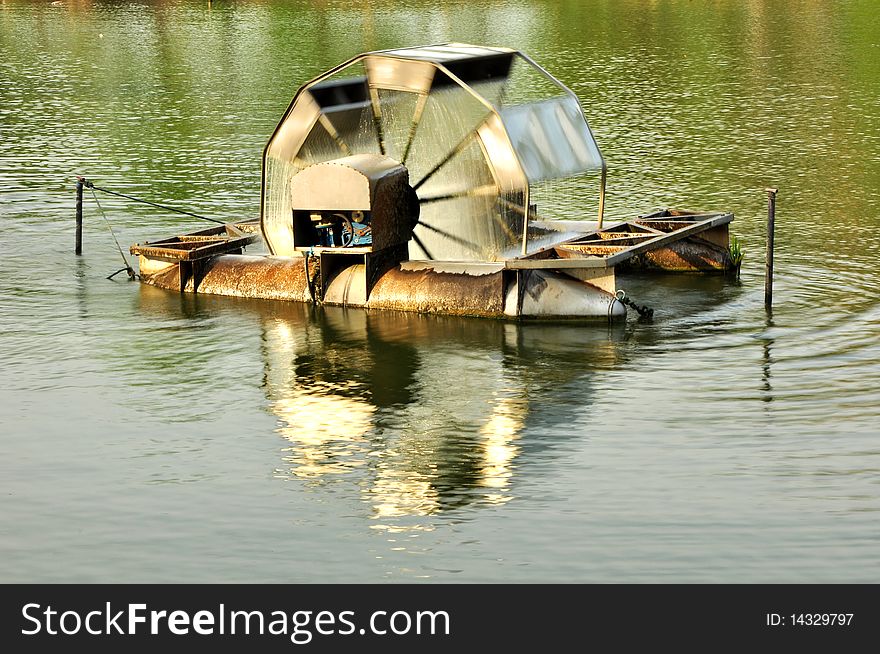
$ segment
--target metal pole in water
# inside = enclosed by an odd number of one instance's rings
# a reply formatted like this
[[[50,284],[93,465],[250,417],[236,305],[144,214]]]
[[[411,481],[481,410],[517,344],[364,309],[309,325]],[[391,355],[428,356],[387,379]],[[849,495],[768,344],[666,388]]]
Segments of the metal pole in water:
[[[75,255],[82,255],[82,214],[83,192],[83,180],[78,178],[76,188],[76,224],[75,247]]]
[[[775,208],[778,188],[766,188],[765,190],[768,194],[768,211],[766,245],[765,276],[765,309],[772,309],[774,250]]]

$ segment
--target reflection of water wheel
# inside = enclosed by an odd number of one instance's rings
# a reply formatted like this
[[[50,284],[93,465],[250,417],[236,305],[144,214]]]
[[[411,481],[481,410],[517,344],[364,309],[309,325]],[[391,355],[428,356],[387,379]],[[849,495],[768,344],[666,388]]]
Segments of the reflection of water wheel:
[[[420,205],[409,256],[417,259],[496,260],[520,253],[537,230],[527,226],[530,183],[605,167],[576,97],[528,58],[513,50],[449,44],[369,53],[356,57],[300,88],[264,152],[263,229],[272,253],[283,254],[292,249],[289,234],[290,199],[287,190],[290,179],[307,166],[356,154],[382,154],[404,165]],[[350,230],[346,246],[355,240]]]

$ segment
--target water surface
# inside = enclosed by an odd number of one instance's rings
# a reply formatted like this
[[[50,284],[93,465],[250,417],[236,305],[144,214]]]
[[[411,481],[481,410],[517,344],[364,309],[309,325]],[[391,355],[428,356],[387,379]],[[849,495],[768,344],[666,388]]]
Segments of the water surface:
[[[0,581],[880,581],[880,305],[878,295],[880,244],[880,36],[873,2],[453,2],[95,2],[0,2],[0,455]],[[73,175],[86,174],[103,185],[226,220],[258,214],[260,151],[299,84],[360,51],[449,40],[516,47],[531,54],[577,93],[610,167],[608,215],[623,219],[659,205],[732,210],[746,253],[741,281],[685,276],[623,278],[621,287],[656,310],[656,320],[615,326],[531,325],[343,310],[175,294],[107,277],[122,262],[92,197],[86,196],[85,256],[73,256]],[[123,246],[196,226],[188,219],[102,195],[101,203]],[[767,185],[779,186],[775,311],[763,311],[763,238]],[[545,201],[550,209],[583,219],[595,210],[595,187],[562,183]]]

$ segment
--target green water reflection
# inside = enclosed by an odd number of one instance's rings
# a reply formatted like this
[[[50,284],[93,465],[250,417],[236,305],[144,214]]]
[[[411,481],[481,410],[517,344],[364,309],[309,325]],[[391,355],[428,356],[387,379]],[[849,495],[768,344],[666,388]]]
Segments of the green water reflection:
[[[526,581],[878,581],[877,492],[880,361],[880,102],[880,37],[875,2],[641,0],[393,2],[113,2],[0,0],[0,345],[0,469],[6,499],[0,505],[0,579],[28,581],[177,581],[228,580],[375,580],[415,578]],[[72,257],[73,174],[86,174],[104,186],[220,218],[252,218],[259,212],[260,152],[300,83],[361,51],[452,40],[522,48],[577,93],[609,166],[607,215],[622,219],[661,206],[732,210],[746,252],[741,281],[632,276],[620,279],[629,296],[656,309],[654,323],[628,322],[620,332],[309,310],[302,307],[178,296],[104,277],[120,266],[110,236],[91,202],[86,203],[85,257]],[[103,205],[124,245],[193,226],[188,220],[109,197]],[[773,320],[764,313],[762,286],[766,186],[779,186]],[[567,181],[541,200],[541,213],[581,219],[595,214],[595,187]]]

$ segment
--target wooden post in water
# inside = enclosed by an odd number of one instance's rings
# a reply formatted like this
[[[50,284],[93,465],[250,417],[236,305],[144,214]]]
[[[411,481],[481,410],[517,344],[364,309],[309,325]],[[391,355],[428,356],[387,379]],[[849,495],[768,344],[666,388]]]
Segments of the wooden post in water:
[[[75,255],[82,255],[82,216],[83,188],[84,186],[82,178],[78,178],[76,188],[76,224],[75,247]]]
[[[768,213],[766,243],[765,276],[765,309],[772,310],[774,249],[775,212],[776,198],[779,188],[766,188],[765,190],[768,194]]]

